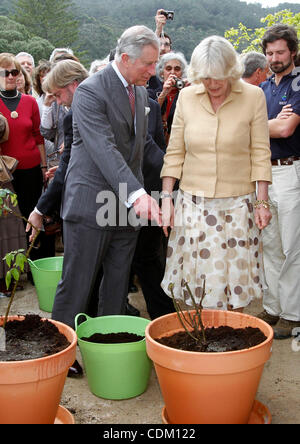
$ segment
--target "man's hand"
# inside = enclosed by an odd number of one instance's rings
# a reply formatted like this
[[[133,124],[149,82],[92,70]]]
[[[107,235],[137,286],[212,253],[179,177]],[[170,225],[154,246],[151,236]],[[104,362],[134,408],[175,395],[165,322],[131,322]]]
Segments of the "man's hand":
[[[158,9],[155,18],[156,26],[156,30],[155,32],[158,37],[160,37],[162,33],[164,27],[166,23],[166,19],[167,20],[165,15],[161,14],[161,11],[165,11],[162,9]]]
[[[160,226],[162,225],[161,214],[159,206],[156,201],[156,200],[152,198],[149,194],[144,194],[136,200],[133,205],[133,207],[137,215],[142,218],[156,221],[157,225]]]
[[[48,171],[47,169],[45,176],[46,174],[46,179],[48,180],[53,178],[57,169],[58,169],[58,166],[53,166],[55,167],[51,167]]]
[[[52,94],[47,92],[45,96],[44,103],[44,105],[50,107],[55,100],[56,102],[56,97]]]
[[[32,230],[29,239],[30,243],[33,240],[37,233],[37,230],[35,229],[39,229],[40,230],[43,226],[43,216],[40,215],[34,211],[32,211],[28,219],[28,221],[36,228],[34,228],[28,223],[27,222],[26,228],[26,232],[30,232],[30,230]]]
[[[288,105],[283,106],[281,111],[277,116],[276,118],[279,119],[286,119],[290,117],[293,112],[293,109],[291,105],[290,104],[286,104]]]

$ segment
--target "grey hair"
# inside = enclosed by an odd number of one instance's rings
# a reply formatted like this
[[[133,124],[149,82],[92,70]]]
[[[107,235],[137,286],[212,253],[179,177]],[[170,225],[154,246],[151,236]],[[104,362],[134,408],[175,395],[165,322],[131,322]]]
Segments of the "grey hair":
[[[244,64],[244,72],[242,76],[244,78],[250,78],[255,71],[259,68],[263,70],[267,67],[268,63],[268,61],[265,55],[261,53],[253,51],[249,52],[241,55],[241,59],[243,64]]]
[[[20,57],[25,57],[23,56],[29,57],[32,61],[33,68],[35,66],[35,62],[33,56],[30,54],[26,52],[22,52],[18,53],[15,57],[17,58]]]
[[[193,51],[188,71],[188,79],[190,83],[201,83],[203,79],[207,78],[236,80],[241,78],[244,68],[239,56],[230,42],[224,38],[219,36],[210,36],[201,41],[201,42]]]
[[[159,78],[159,79],[163,81],[162,72],[163,74],[164,67],[168,62],[172,60],[176,60],[180,63],[182,71],[182,78],[186,78],[187,74],[188,63],[187,62],[184,56],[181,52],[170,52],[165,54],[164,54],[160,59],[156,67],[156,73]]]
[[[94,60],[91,64],[90,66],[89,75],[91,75],[97,72],[98,68],[102,66],[104,67],[105,66],[109,63],[108,59],[108,55],[106,58],[102,60],[98,59]]]
[[[54,58],[57,53],[67,53],[73,55],[74,55],[73,50],[70,48],[55,48],[52,52],[50,56],[49,61],[52,62]]]
[[[139,58],[143,49],[147,45],[151,45],[159,49],[159,40],[155,33],[150,29],[145,26],[133,26],[124,31],[117,44],[116,51],[115,60],[119,62],[121,61],[121,55],[126,52],[131,59],[135,60]]]

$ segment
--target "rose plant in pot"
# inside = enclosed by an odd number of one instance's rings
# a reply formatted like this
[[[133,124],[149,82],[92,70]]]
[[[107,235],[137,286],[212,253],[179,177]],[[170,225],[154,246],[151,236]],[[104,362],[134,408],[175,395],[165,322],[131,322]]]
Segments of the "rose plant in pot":
[[[205,281],[202,293],[197,303],[189,288],[188,283],[183,284],[186,288],[184,293],[190,296],[193,302],[192,310],[183,310],[173,295],[173,284],[168,285],[173,297],[176,312],[158,318],[150,322],[146,328],[146,346],[148,355],[153,362],[165,405],[162,412],[163,422],[167,424],[244,424],[256,422],[269,423],[270,415],[267,409],[255,399],[264,365],[270,357],[273,338],[273,330],[267,323],[255,317],[238,312],[218,310],[202,309],[202,302],[205,295]],[[237,335],[248,336],[250,330],[256,337],[255,341],[245,345],[237,345]],[[224,338],[228,333],[227,344],[224,344]],[[186,341],[191,344],[192,348],[185,346]]]
[[[9,303],[5,315],[0,317],[0,416],[0,424],[53,424],[61,409],[59,404],[67,374],[69,368],[75,360],[76,352],[77,336],[74,330],[65,324],[55,321],[41,318],[37,315],[9,316],[9,312],[11,307],[20,277],[38,235],[38,232],[25,253],[21,250],[6,253],[5,259],[9,268],[6,277],[6,284],[8,288],[12,282],[12,289]],[[0,188],[0,217],[5,217],[6,213],[10,213],[29,222],[14,210],[17,204],[17,196],[8,189]],[[45,335],[49,338],[43,343]]]

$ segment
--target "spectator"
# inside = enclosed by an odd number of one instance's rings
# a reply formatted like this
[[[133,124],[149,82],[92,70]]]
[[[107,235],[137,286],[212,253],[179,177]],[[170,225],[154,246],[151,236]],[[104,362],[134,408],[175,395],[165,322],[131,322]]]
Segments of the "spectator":
[[[268,289],[265,293],[263,303],[264,310],[258,316],[273,326],[275,339],[282,339],[290,337],[295,327],[300,327],[300,230],[299,226],[300,208],[300,97],[298,89],[293,86],[299,84],[299,74],[295,68],[294,61],[297,56],[299,44],[296,31],[293,27],[282,24],[277,24],[267,30],[262,41],[263,51],[267,58],[273,73],[261,86],[265,94],[267,103],[272,160],[272,169],[273,183],[269,190],[270,202],[270,208],[273,216],[272,223],[263,233],[264,259]],[[286,113],[289,108],[288,115],[282,118],[282,113]]]
[[[107,57],[106,59],[100,60],[97,59],[92,62],[90,66],[89,75],[91,75],[97,72],[105,67],[109,62]]]
[[[26,218],[29,216],[42,192],[43,185],[46,169],[46,158],[43,140],[39,130],[40,123],[40,119],[38,107],[36,100],[32,97],[18,92],[16,86],[17,78],[21,70],[21,66],[17,59],[11,54],[3,52],[0,56],[0,112],[7,118],[9,126],[10,132],[8,141],[2,143],[2,153],[15,158],[19,161],[17,168],[13,174],[13,180],[12,185],[18,197],[18,202],[21,214]],[[40,241],[40,248],[31,250],[31,259],[36,259],[54,255],[54,243],[41,233],[39,237]]]
[[[31,78],[26,70],[21,65],[21,70],[19,75],[17,78],[17,89],[20,93],[25,94],[31,94],[32,87],[32,83]]]
[[[35,65],[34,59],[32,55],[26,52],[21,52],[16,55],[16,58],[19,62],[21,66],[23,66],[25,70],[29,73],[30,77],[32,78]]]
[[[163,83],[162,91],[161,91],[156,98],[161,108],[162,119],[164,128],[164,136],[167,145],[168,143],[172,124],[177,101],[180,91],[185,84],[186,77],[187,63],[183,54],[181,53],[175,53],[171,52],[162,56],[159,61],[156,68],[157,75]],[[180,82],[179,86],[177,80],[181,81]]]
[[[242,60],[245,69],[242,78],[245,82],[258,86],[265,81],[268,75],[269,71],[269,64],[267,59],[265,55],[258,52],[253,51],[242,55]]]
[[[203,301],[204,308],[243,310],[253,298],[262,296],[262,265],[260,231],[268,225],[271,215],[265,203],[268,199],[268,184],[271,180],[271,170],[266,103],[261,89],[240,81],[243,70],[240,60],[232,45],[222,37],[212,36],[203,40],[193,51],[188,77],[193,86],[182,89],[178,99],[170,139],[161,174],[163,179],[162,204],[163,229],[167,237],[168,227],[172,228],[169,239],[165,274],[162,283],[163,289],[170,294],[168,287],[171,282],[175,285],[174,292],[176,299],[184,299],[183,286],[186,280],[189,284],[192,292],[196,298],[201,297],[205,278],[207,294]],[[176,219],[174,222],[174,209],[172,199],[172,191],[176,179],[180,180],[179,190],[176,202]],[[192,305],[192,301],[187,298],[186,302]],[[257,185],[257,201],[255,195]]]
[[[67,54],[74,55],[73,50],[70,48],[55,48],[52,52],[49,58],[49,61],[52,62],[53,62],[54,57],[55,57],[61,54]]]
[[[59,105],[64,105],[71,108],[64,120],[64,143],[65,147],[61,157],[58,169],[56,172],[53,180],[46,191],[38,201],[34,210],[30,215],[29,219],[35,227],[41,228],[43,224],[43,215],[51,214],[55,211],[60,211],[63,186],[70,157],[73,139],[72,116],[72,111],[71,107],[74,93],[80,83],[88,77],[87,71],[80,63],[70,60],[66,60],[55,65],[52,71],[46,76],[43,87],[48,92],[54,95]],[[69,377],[76,377],[82,375],[82,369],[76,360],[69,369],[68,374]],[[27,231],[32,230],[31,239],[35,234],[35,230],[29,225],[27,225]]]
[[[161,14],[162,9],[159,9],[156,14],[155,18],[156,26],[156,35],[158,36],[160,43],[160,57],[167,53],[171,52],[172,48],[172,44],[170,36],[164,33],[163,29],[166,23],[166,16],[163,14]],[[147,88],[149,97],[156,100],[157,96],[162,90],[163,84],[157,75],[151,77],[148,83]]]

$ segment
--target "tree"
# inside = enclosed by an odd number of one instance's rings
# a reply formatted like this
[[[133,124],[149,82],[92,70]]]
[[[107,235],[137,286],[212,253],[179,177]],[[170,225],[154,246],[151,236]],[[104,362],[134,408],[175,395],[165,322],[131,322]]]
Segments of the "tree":
[[[229,40],[233,45],[237,51],[243,52],[256,51],[261,52],[262,50],[260,43],[262,39],[264,34],[269,27],[277,23],[283,23],[294,27],[297,31],[298,36],[300,39],[300,13],[293,14],[290,10],[284,10],[276,12],[275,14],[270,14],[260,20],[263,23],[265,23],[265,27],[256,28],[254,29],[248,28],[242,23],[238,24],[238,28],[231,28],[225,32],[225,38]]]
[[[4,16],[0,16],[0,27],[1,31],[0,40],[0,52],[9,52],[15,54],[24,51],[32,54],[36,62],[43,58],[48,59],[54,48],[48,41],[39,37],[33,36],[30,33],[24,26]]]
[[[22,24],[33,34],[49,41],[56,47],[69,47],[76,41],[78,34],[78,23],[75,19],[72,10],[74,7],[72,0],[14,0],[14,12],[13,19],[19,23]]]

